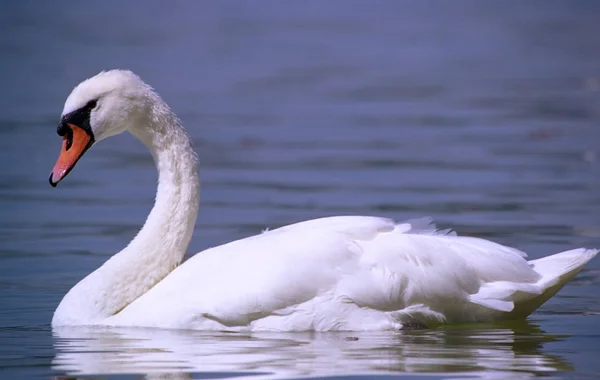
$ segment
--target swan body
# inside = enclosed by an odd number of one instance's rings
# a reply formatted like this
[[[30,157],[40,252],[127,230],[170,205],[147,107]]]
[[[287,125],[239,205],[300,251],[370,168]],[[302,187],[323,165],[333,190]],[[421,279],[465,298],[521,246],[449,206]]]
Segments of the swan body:
[[[112,70],[97,75],[79,84],[67,99],[58,131],[64,138],[61,153],[49,180],[54,186],[66,176],[86,150],[98,141],[127,130],[143,142],[152,152],[159,174],[156,202],[143,228],[128,246],[74,286],[61,301],[52,319],[52,326],[90,325],[151,327],[181,329],[246,331],[287,331],[394,330],[413,323],[428,326],[449,323],[489,321],[525,318],[559,290],[597,254],[599,250],[579,248],[528,262],[523,252],[484,239],[457,236],[454,232],[437,230],[428,218],[398,223],[388,219],[368,216],[344,216],[316,219],[286,226],[203,251],[181,264],[192,234],[199,206],[198,160],[185,131],[176,117],[150,86],[130,71]]]

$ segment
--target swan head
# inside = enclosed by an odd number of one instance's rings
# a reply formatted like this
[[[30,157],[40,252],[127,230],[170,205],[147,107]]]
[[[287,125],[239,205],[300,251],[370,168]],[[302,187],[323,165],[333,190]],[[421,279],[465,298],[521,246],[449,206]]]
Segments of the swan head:
[[[136,75],[130,71],[122,70],[111,70],[102,72],[82,82],[74,88],[66,100],[57,131],[58,135],[64,137],[60,153],[56,163],[50,175],[49,181],[52,186],[56,186],[72,169],[88,149],[97,142],[114,135],[124,132],[143,112],[148,105],[147,99],[151,89]]]

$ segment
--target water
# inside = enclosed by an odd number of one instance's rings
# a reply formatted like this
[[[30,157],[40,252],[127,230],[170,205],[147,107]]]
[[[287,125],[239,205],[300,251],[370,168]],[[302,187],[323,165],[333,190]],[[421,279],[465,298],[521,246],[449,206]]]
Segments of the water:
[[[149,154],[131,136],[121,136],[96,145],[57,190],[46,183],[61,143],[54,131],[66,96],[77,82],[105,68],[131,68],[156,88],[188,127],[201,158],[203,185],[201,211],[189,253],[302,219],[339,214],[379,215],[401,220],[430,214],[441,226],[520,248],[534,258],[579,246],[600,247],[600,48],[599,6],[594,2],[364,2],[143,2],[21,1],[0,4],[0,64],[3,87],[0,97],[0,149],[3,161],[0,196],[0,378],[45,378],[62,375],[131,378],[140,373],[149,378],[359,376],[428,374],[428,378],[518,378],[537,377],[594,378],[600,375],[598,340],[600,336],[600,260],[596,259],[566,288],[523,323],[451,327],[393,334],[266,334],[246,335],[172,331],[72,329],[53,332],[49,326],[52,313],[65,291],[126,244],[142,224],[153,202],[156,174]]]

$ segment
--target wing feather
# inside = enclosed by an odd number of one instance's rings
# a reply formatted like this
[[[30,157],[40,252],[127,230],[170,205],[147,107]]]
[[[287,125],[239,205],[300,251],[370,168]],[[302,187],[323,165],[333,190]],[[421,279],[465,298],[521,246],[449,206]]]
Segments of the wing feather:
[[[319,323],[335,327],[340,324],[340,310],[367,309],[378,312],[393,312],[397,315],[428,315],[438,320],[461,312],[464,303],[473,303],[497,310],[508,310],[511,306],[485,294],[500,291],[498,286],[484,286],[489,283],[505,281],[532,282],[537,279],[535,273],[523,258],[520,251],[480,239],[459,237],[449,230],[438,231],[428,218],[395,224],[392,220],[374,217],[347,216],[317,219],[267,231],[261,234],[201,252],[176,269],[160,283],[125,309],[123,314],[142,313],[154,304],[165,305],[148,319],[154,319],[150,325],[163,325],[177,316],[184,316],[178,325],[196,328],[195,324],[207,319],[225,326],[249,326],[253,321],[277,318],[288,318],[301,324]]]

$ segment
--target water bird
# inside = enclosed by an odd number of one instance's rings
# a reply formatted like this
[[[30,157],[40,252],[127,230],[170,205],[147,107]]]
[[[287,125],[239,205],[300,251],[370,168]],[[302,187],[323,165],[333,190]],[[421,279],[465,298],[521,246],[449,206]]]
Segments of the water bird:
[[[417,325],[431,327],[447,323],[480,322],[525,318],[551,297],[568,282],[598,253],[597,249],[578,248],[528,262],[522,251],[479,238],[459,236],[450,230],[438,230],[428,218],[398,222],[386,218],[367,216],[339,216],[314,219],[274,229],[203,251],[181,263],[191,239],[199,207],[199,161],[182,123],[152,87],[129,70],[112,70],[99,73],[76,86],[66,100],[57,131],[63,138],[60,154],[48,180],[53,187],[68,175],[82,156],[94,145],[107,138],[127,131],[140,140],[152,153],[158,172],[158,184],[155,203],[141,230],[127,246],[78,283],[63,297],[52,318],[52,326],[100,325],[105,326],[133,326],[180,329],[243,331],[340,331],[394,330]]]

